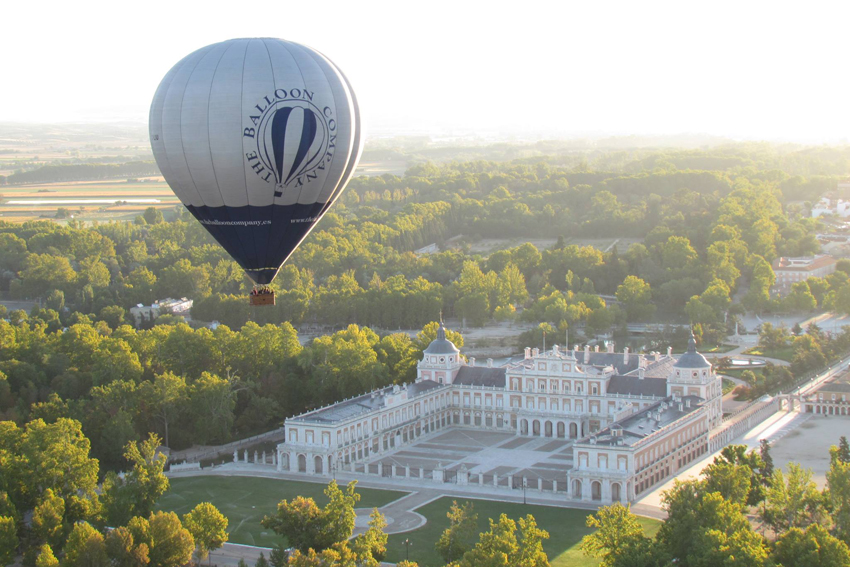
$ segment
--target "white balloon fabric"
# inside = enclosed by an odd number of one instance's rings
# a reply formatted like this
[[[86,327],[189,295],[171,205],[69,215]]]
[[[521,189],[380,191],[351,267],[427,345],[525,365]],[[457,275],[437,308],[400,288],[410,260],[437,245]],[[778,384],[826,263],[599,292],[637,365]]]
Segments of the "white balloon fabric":
[[[355,96],[345,76],[330,60],[315,50],[296,43],[270,38],[234,39],[201,48],[177,63],[160,83],[151,105],[149,125],[151,144],[157,164],[174,193],[258,285],[270,283],[281,266],[339,196],[353,174],[362,150],[359,110]]]

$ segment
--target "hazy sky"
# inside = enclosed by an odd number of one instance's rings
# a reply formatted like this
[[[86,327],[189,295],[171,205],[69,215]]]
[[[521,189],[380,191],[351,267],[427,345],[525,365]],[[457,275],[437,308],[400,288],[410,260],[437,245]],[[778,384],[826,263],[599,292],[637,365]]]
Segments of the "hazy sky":
[[[146,120],[149,102],[161,78],[181,57],[207,44],[235,37],[272,36],[300,42],[322,51],[347,73],[359,97],[367,126],[375,135],[389,132],[546,133],[551,135],[704,133],[741,138],[830,142],[850,139],[850,17],[850,2],[707,2],[495,1],[278,1],[58,2],[8,2],[2,7],[0,121]]]

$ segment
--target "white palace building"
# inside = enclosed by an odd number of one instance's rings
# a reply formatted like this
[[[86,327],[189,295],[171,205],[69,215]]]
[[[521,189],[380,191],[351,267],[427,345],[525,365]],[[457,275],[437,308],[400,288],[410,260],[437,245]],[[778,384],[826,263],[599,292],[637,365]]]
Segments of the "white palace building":
[[[572,441],[572,464],[549,484],[551,490],[579,500],[629,501],[708,451],[709,432],[722,422],[721,382],[691,336],[688,351],[676,359],[668,348],[667,353],[633,354],[627,349],[617,354],[610,343],[604,352],[588,347],[563,350],[556,346],[547,351],[526,348],[524,358],[501,367],[464,360],[441,326],[436,339],[425,349],[414,383],[384,388],[291,418],[285,421],[286,441],[277,446],[277,470],[314,475],[327,475],[335,471],[357,471],[359,466],[368,473],[370,462],[444,428],[466,428],[512,433],[521,437],[545,437]],[[419,469],[418,477],[429,478]],[[491,482],[499,487],[498,477]]]

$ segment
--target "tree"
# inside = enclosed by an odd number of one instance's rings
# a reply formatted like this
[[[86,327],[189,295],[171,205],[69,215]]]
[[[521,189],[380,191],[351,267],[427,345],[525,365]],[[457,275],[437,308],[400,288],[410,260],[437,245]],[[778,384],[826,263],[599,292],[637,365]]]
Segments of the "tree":
[[[204,371],[199,378],[194,381],[190,388],[189,400],[190,408],[194,423],[194,439],[196,443],[207,444],[211,441],[225,442],[228,438],[234,421],[234,409],[236,405],[236,396],[231,381],[219,377]]]
[[[106,551],[103,535],[86,522],[80,522],[74,525],[64,549],[65,556],[62,563],[63,567],[107,567],[109,562]]]
[[[469,550],[477,530],[478,514],[474,512],[474,506],[472,502],[467,501],[462,506],[458,506],[457,501],[453,501],[447,515],[449,522],[449,527],[444,530],[435,546],[437,551],[446,563],[450,563],[459,559]]]
[[[850,564],[850,550],[845,543],[829,534],[825,528],[817,524],[812,524],[804,530],[796,527],[792,528],[778,539],[775,549],[771,557],[778,567],[845,567]]]
[[[48,254],[29,254],[24,261],[23,269],[19,273],[23,286],[29,296],[43,296],[53,290],[69,291],[77,279],[77,275],[67,258],[63,256],[55,256]]]
[[[147,207],[143,213],[142,216],[148,225],[158,224],[164,222],[163,214],[160,210],[153,207]]]
[[[209,552],[221,548],[228,539],[227,529],[228,521],[215,506],[208,502],[199,503],[191,512],[183,516],[183,524],[193,536],[197,550],[197,554],[200,559],[207,557]]]
[[[358,562],[361,566],[372,565],[376,566],[385,558],[388,537],[384,530],[387,524],[384,515],[375,508],[370,515],[369,528],[363,533],[354,538],[351,543],[351,548],[357,556]]]
[[[291,546],[305,553],[309,550],[323,551],[338,543],[347,541],[353,532],[355,519],[354,507],[361,497],[355,492],[356,480],[349,483],[345,490],[340,490],[335,481],[332,481],[324,491],[330,502],[321,510],[312,498],[297,497],[291,501],[284,500],[279,503],[275,516],[265,516],[262,521],[262,525],[285,537]]]
[[[768,439],[762,439],[760,442],[760,447],[759,454],[763,462],[763,466],[760,471],[762,479],[762,484],[765,486],[769,486],[774,470],[774,465],[772,457],[770,453],[770,443]]]
[[[65,502],[61,497],[54,495],[53,490],[49,488],[42,494],[41,502],[35,507],[32,519],[32,525],[34,533],[42,540],[47,542],[51,546],[61,550],[64,539],[66,526],[64,521],[65,507]]]
[[[49,486],[54,494],[65,501],[65,518],[70,522],[88,518],[98,512],[99,502],[96,494],[98,467],[98,461],[89,457],[90,443],[83,433],[80,422],[65,418],[60,418],[50,425],[39,419],[30,421],[23,431],[15,429],[9,430],[13,435],[17,430],[17,441],[12,448],[18,456],[7,470],[11,481],[20,496],[20,502],[26,506],[34,506],[40,501]]]
[[[747,502],[751,487],[751,477],[753,472],[749,466],[725,462],[717,459],[703,470],[703,474],[706,478],[705,491],[710,492],[716,492],[721,494],[726,500],[743,505]]]
[[[781,533],[795,527],[803,528],[820,518],[822,504],[821,497],[816,485],[812,479],[812,470],[803,468],[798,464],[789,462],[788,468],[787,481],[781,470],[775,470],[766,494],[766,501],[763,513],[763,518],[767,524],[771,526],[775,532]]]
[[[776,350],[786,347],[790,336],[787,328],[783,325],[776,327],[768,322],[763,322],[759,334],[759,346],[767,350]]]
[[[255,563],[255,567],[270,567],[269,561],[265,558],[264,553],[263,555],[262,551],[259,557]]]
[[[741,505],[724,499],[720,493],[705,491],[705,481],[675,481],[674,487],[663,494],[662,505],[669,516],[659,529],[657,540],[671,560],[686,567],[696,566],[737,565],[760,567],[767,556],[767,550],[760,536],[754,532],[744,513]]]
[[[107,554],[111,560],[113,567],[145,567],[150,562],[148,544],[135,542],[131,531],[127,527],[121,526],[111,530],[106,537],[106,548]]]
[[[832,446],[830,450],[830,467],[826,474],[827,486],[824,492],[834,525],[833,534],[850,546],[850,463],[842,461],[839,447]]]
[[[157,452],[161,439],[153,433],[140,444],[135,441],[129,442],[125,448],[124,456],[133,468],[121,479],[114,475],[108,476],[104,482],[103,491],[104,505],[107,518],[112,525],[126,524],[132,516],[146,517],[151,514],[159,497],[168,490],[169,482],[163,471],[167,461],[166,455]]]
[[[153,382],[144,382],[142,397],[152,403],[152,413],[163,423],[165,445],[169,446],[170,441],[169,432],[169,425],[184,407],[187,391],[186,379],[169,372],[156,376]]]
[[[50,545],[45,542],[39,549],[35,564],[36,567],[56,567],[60,564],[55,556]],[[2,563],[1,559],[0,563]]]
[[[644,320],[650,318],[655,310],[655,306],[651,304],[651,291],[649,283],[635,276],[631,275],[626,277],[623,283],[617,288],[616,297],[624,306],[630,321]]]
[[[837,457],[841,462],[846,464],[850,464],[850,445],[846,436],[841,436],[839,440],[838,450]]]
[[[462,567],[476,567],[480,566],[493,567],[549,567],[548,558],[542,548],[542,542],[550,536],[547,532],[539,529],[533,516],[529,515],[519,520],[520,530],[519,538],[517,532],[517,524],[506,515],[502,514],[498,521],[489,520],[490,528],[487,532],[481,533],[479,541],[471,550],[465,553],[458,565]]]
[[[144,544],[149,548],[149,567],[178,567],[187,563],[191,560],[195,545],[192,535],[182,524],[176,513],[159,511],[151,514],[149,518],[133,517],[127,526],[135,543]]]
[[[19,544],[17,533],[16,522],[15,518],[8,516],[0,516],[0,565],[8,565],[14,562],[17,552],[17,548]]]
[[[643,529],[635,515],[631,513],[630,508],[619,504],[600,508],[596,514],[589,515],[586,520],[587,527],[596,530],[591,534],[584,536],[581,542],[581,550],[587,555],[601,560],[600,565],[604,567],[625,567],[629,565],[650,565],[654,562],[650,556],[652,547],[651,540],[644,535]]]

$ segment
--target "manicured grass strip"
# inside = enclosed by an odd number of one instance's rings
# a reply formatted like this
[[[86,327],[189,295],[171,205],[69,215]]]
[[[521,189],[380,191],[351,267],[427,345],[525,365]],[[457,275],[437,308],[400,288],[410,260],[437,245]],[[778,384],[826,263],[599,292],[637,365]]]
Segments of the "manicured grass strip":
[[[328,500],[323,494],[326,484],[301,482],[279,479],[240,477],[199,476],[170,479],[170,489],[159,501],[157,509],[176,512],[180,516],[190,511],[200,502],[211,502],[229,519],[229,542],[270,548],[276,543],[283,543],[283,538],[262,526],[260,522],[264,516],[275,513],[279,501],[301,496],[314,498],[319,506],[324,506]],[[383,506],[406,495],[406,492],[357,488],[361,498],[358,507],[370,508]]]
[[[479,532],[488,530],[488,518],[497,519],[502,512],[515,520],[528,514],[532,514],[541,528],[549,531],[550,537],[543,545],[553,567],[596,567],[599,561],[585,556],[579,549],[581,538],[592,531],[586,527],[585,520],[592,511],[479,500],[472,500],[479,519],[478,526]],[[406,558],[406,550],[402,542],[409,538],[413,544],[410,548],[410,560],[418,562],[421,567],[442,567],[444,562],[434,549],[434,545],[448,525],[446,514],[454,498],[444,497],[419,508],[416,512],[426,517],[428,521],[426,525],[414,531],[403,534],[391,535],[388,542],[387,562],[396,563]],[[661,525],[657,520],[639,518],[647,536],[653,536]],[[466,499],[457,498],[458,504],[462,504]]]
[[[767,357],[791,362],[794,356],[794,346],[788,346],[777,349],[764,349],[760,347],[754,347],[744,351],[744,354]]]

